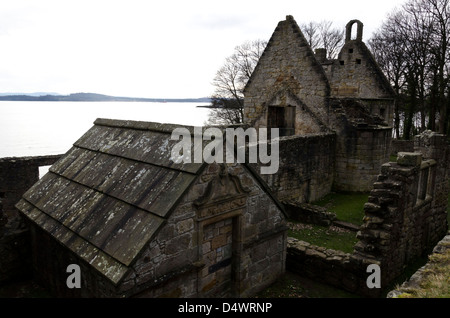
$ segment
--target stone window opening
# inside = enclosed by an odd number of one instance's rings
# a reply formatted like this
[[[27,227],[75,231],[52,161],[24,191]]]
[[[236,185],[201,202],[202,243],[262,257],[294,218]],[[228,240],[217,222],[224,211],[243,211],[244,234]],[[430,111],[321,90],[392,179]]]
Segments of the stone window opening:
[[[339,65],[344,65],[346,63],[342,60],[338,62],[341,64]]]
[[[427,160],[422,163],[419,177],[419,181],[416,201],[416,205],[417,205],[426,200],[431,199],[433,191],[434,186],[435,172],[435,160]]]
[[[361,64],[362,62],[362,60],[360,59],[356,59],[356,64]]]
[[[281,106],[269,106],[268,111],[267,126],[269,130],[269,134],[271,128],[279,128],[279,136],[281,137],[286,136],[290,136],[295,134],[295,114],[296,106],[279,107]]]
[[[353,49],[352,48],[347,51],[351,54],[353,53]]]

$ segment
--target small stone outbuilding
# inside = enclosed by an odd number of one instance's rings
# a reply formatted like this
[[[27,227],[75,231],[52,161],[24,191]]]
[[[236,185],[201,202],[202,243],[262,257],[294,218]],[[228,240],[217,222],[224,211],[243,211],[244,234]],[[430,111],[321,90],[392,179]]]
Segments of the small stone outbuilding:
[[[57,296],[96,297],[243,297],[252,295],[273,282],[285,270],[286,238],[285,216],[283,209],[254,170],[245,164],[173,163],[170,150],[177,141],[170,139],[173,129],[180,126],[144,122],[97,119],[94,126],[76,142],[70,150],[50,168],[48,173],[29,189],[16,206],[29,222],[31,230],[34,269],[36,277]],[[81,288],[68,288],[66,281],[69,275],[67,268],[69,264],[78,264],[81,270]]]

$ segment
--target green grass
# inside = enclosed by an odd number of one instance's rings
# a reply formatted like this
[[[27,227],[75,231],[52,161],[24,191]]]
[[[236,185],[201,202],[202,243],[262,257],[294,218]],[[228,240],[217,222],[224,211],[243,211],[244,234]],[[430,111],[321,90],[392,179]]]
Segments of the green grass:
[[[334,212],[339,220],[349,222],[356,225],[360,225],[363,223],[364,211],[364,204],[368,201],[369,193],[330,193],[322,199],[315,202],[313,204],[325,207],[330,212]]]
[[[419,286],[402,288],[397,286],[397,290],[403,293],[398,298],[450,298],[450,249],[448,249],[442,254],[433,254],[429,256],[429,261],[425,269],[422,274],[422,278],[420,281]]]
[[[307,242],[311,244],[335,250],[339,250],[348,253],[352,253],[354,245],[358,242],[355,232],[339,228],[335,226],[326,227],[317,225],[305,224],[298,222],[289,222],[288,236]]]
[[[291,272],[286,271],[286,273],[270,286],[259,293],[254,297],[259,298],[361,298],[360,296],[353,294],[332,286],[318,282]]]

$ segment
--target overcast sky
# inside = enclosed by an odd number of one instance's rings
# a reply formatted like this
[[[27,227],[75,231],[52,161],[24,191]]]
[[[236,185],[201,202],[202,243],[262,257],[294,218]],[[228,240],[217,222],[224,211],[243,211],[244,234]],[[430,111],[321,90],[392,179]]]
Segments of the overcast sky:
[[[372,32],[378,28],[389,12],[403,4],[405,0],[379,0],[375,1],[351,0],[256,0],[229,0],[225,1],[181,0],[159,1],[115,0],[0,0],[0,92],[53,92],[62,94],[89,92],[118,96],[166,98],[192,98],[209,96],[213,93],[212,79],[226,58],[233,53],[234,47],[248,40],[269,39],[279,21],[290,15],[300,24],[311,21],[333,20],[334,26],[343,28],[348,21],[359,18],[364,24],[364,41],[368,40]]]

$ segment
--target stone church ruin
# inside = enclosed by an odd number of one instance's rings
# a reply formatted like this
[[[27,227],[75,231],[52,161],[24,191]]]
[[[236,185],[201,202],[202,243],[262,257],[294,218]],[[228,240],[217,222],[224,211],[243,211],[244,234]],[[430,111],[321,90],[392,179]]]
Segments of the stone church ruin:
[[[293,17],[288,15],[275,29],[244,91],[244,128],[278,128],[281,136],[276,140],[279,152],[279,170],[272,174],[261,174],[261,163],[235,163],[231,164],[173,162],[170,151],[177,141],[171,140],[171,132],[180,125],[106,119],[97,119],[93,127],[74,143],[72,148],[52,165],[47,174],[36,182],[20,188],[20,195],[14,203],[28,225],[31,244],[30,258],[37,277],[58,296],[94,297],[250,297],[272,283],[287,269],[362,295],[376,296],[377,290],[369,290],[366,284],[368,264],[380,265],[383,287],[401,273],[405,265],[434,246],[447,232],[447,198],[449,190],[450,148],[446,136],[428,132],[419,135],[406,151],[399,152],[397,162],[390,162],[394,91],[362,40],[363,24],[355,19],[346,25],[346,39],[337,59],[329,60],[323,48],[313,52]],[[343,253],[288,238],[286,221],[292,211],[301,211],[300,205],[316,201],[332,191],[370,192],[369,201],[365,204],[363,224],[355,234],[358,240],[353,253]],[[68,264],[77,264],[81,267],[82,289],[66,287]],[[194,134],[195,127],[182,127]],[[308,215],[308,219],[316,221],[317,215]]]

